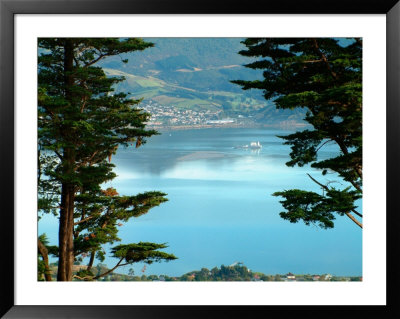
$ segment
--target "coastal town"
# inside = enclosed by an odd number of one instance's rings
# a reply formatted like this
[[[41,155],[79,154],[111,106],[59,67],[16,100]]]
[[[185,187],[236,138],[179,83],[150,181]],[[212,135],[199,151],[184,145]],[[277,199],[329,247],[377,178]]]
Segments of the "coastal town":
[[[286,120],[275,123],[267,123],[258,121],[254,116],[250,114],[241,113],[226,116],[222,110],[200,109],[184,109],[176,107],[172,105],[162,105],[154,101],[150,100],[140,106],[144,111],[151,114],[150,120],[146,123],[148,127],[159,129],[167,128],[168,129],[185,129],[202,128],[225,127],[247,128],[256,127],[278,127],[283,128],[304,127],[306,124],[293,120]]]
[[[173,106],[161,105],[156,102],[150,100],[148,103],[143,106],[143,110],[151,114],[151,119],[147,124],[150,126],[186,126],[201,125],[224,124],[230,124],[237,123],[237,119],[233,119],[229,118],[225,119],[219,119],[222,110],[199,110],[197,111],[189,109],[180,109]],[[245,118],[242,114],[237,118]]]

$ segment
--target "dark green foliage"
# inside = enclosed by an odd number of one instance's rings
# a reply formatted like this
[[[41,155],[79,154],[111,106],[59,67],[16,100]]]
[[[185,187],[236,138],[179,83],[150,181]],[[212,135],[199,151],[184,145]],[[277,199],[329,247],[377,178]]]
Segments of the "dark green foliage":
[[[361,227],[361,223],[354,219],[350,212],[362,217],[356,210],[355,201],[361,198],[362,188],[362,41],[358,38],[349,39],[317,38],[292,38],[273,39],[250,38],[243,41],[248,49],[238,52],[242,55],[261,59],[245,66],[250,68],[263,70],[264,79],[252,81],[237,80],[232,82],[241,85],[244,90],[253,89],[262,90],[265,98],[273,101],[278,109],[296,109],[304,107],[307,111],[304,119],[312,128],[279,137],[285,140],[284,144],[292,146],[288,166],[303,166],[309,164],[314,168],[321,170],[322,175],[333,174],[351,185],[341,190],[333,189],[311,177],[322,189],[322,194],[298,190],[292,190],[274,193],[274,196],[284,197],[282,204],[287,211],[280,214],[282,218],[295,222],[302,220],[307,224],[315,223],[323,228],[330,228],[334,226],[335,213],[341,215],[345,214]],[[318,159],[319,150],[328,144],[336,144],[339,150],[338,156],[322,160]]]
[[[38,187],[38,219],[40,220],[42,214],[46,213],[50,213],[57,217],[58,214],[58,208],[60,189],[60,184],[54,179],[50,176],[54,173],[53,172],[59,163],[58,157],[54,155],[47,151],[41,151],[39,147],[38,154],[38,175],[37,179]]]
[[[152,208],[166,201],[165,194],[160,192],[148,192],[134,196],[119,196],[114,189],[110,188],[106,190],[95,194],[87,193],[76,196],[76,217],[87,216],[79,221],[75,228],[74,241],[75,255],[86,254],[96,250],[96,258],[104,262],[105,254],[101,247],[107,243],[111,244],[121,239],[118,236],[118,227],[124,225],[120,222],[128,222],[131,218],[140,216],[146,213]]]
[[[140,280],[139,277],[132,278],[134,272],[132,268],[129,271],[129,276],[114,273],[114,270],[120,267],[133,264],[133,263],[142,262],[149,264],[155,262],[168,261],[178,259],[173,254],[169,254],[161,251],[158,249],[163,249],[169,247],[165,244],[159,244],[147,242],[141,242],[134,244],[125,244],[116,246],[111,249],[112,256],[119,259],[118,263],[111,269],[108,269],[105,265],[99,264],[94,268],[80,269],[74,277],[80,280],[90,281],[95,280],[109,280],[116,281],[139,280],[145,281],[146,280],[154,280],[159,277],[153,275],[147,278],[144,274]]]
[[[348,188],[341,190],[331,188],[323,195],[312,192],[295,189],[281,192],[276,192],[272,195],[286,198],[281,203],[287,212],[281,212],[280,216],[284,219],[288,220],[293,223],[303,220],[306,225],[315,224],[325,229],[334,227],[333,221],[335,217],[334,213],[338,213],[341,217],[347,212],[351,211],[356,208],[353,202],[361,197],[358,192],[352,191]]]
[[[286,163],[289,166],[293,166],[297,165],[301,167],[312,162],[316,161],[317,157],[317,148],[321,143],[323,138],[322,134],[317,131],[304,130],[304,131],[294,133],[287,136],[277,136],[290,141],[283,143],[287,145],[292,145],[292,150],[290,154],[292,160]]]
[[[237,264],[233,266],[227,266],[221,265],[220,268],[215,267],[209,271],[207,268],[203,268],[199,271],[193,271],[183,275],[178,280],[185,281],[249,281],[253,279],[254,273],[249,270],[246,266]]]
[[[94,277],[94,275],[92,271],[84,269],[80,270],[79,270],[76,275],[80,277],[84,277],[88,276],[90,277]]]
[[[48,254],[57,257],[58,255],[58,246],[54,245],[49,245],[49,241],[47,235],[44,233],[38,237],[39,239],[44,245],[47,249],[48,250]]]
[[[38,264],[37,269],[38,273],[37,278],[38,281],[44,281],[45,267],[44,261],[42,259],[38,258]]]
[[[159,262],[163,260],[168,261],[178,259],[172,254],[168,254],[157,250],[169,247],[164,244],[158,244],[146,242],[140,242],[136,244],[119,245],[112,248],[111,252],[115,258],[122,258],[129,264],[139,262],[143,262],[149,264],[155,262]]]

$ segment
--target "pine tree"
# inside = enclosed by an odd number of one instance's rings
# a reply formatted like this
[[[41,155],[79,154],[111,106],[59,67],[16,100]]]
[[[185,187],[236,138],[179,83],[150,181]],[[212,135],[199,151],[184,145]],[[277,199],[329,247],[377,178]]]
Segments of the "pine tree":
[[[303,220],[306,225],[314,223],[323,228],[332,228],[337,215],[346,215],[362,229],[362,224],[354,215],[363,218],[354,202],[362,197],[362,40],[358,38],[348,39],[318,38],[290,38],[274,39],[250,38],[243,41],[247,49],[238,53],[245,56],[262,58],[245,66],[250,68],[263,70],[263,79],[252,81],[237,80],[232,82],[241,85],[244,90],[253,88],[263,90],[264,96],[267,100],[273,100],[278,109],[286,109],[305,108],[307,111],[304,119],[312,129],[307,129],[285,136],[280,136],[291,148],[290,161],[285,164],[292,167],[310,164],[312,168],[319,169],[323,175],[331,174],[342,180],[346,187],[335,188],[331,183],[323,183],[308,174],[311,179],[321,187],[321,193],[296,189],[282,191],[272,194],[285,198],[281,202],[286,211],[280,213],[281,217],[293,223]],[[318,160],[319,150],[329,143],[336,144],[340,152],[336,157]]]
[[[98,252],[100,243],[111,242],[116,236],[115,222],[119,219],[126,220],[157,205],[165,201],[164,194],[157,192],[147,193],[132,197],[123,197],[103,196],[100,184],[115,178],[110,161],[111,157],[120,145],[126,146],[134,145],[138,147],[145,142],[146,138],[158,133],[153,130],[145,130],[145,123],[149,118],[149,114],[136,107],[140,100],[132,100],[125,94],[113,92],[113,85],[125,79],[121,77],[107,78],[102,69],[96,63],[107,57],[149,48],[154,45],[139,39],[89,38],[40,38],[38,42],[39,51],[38,64],[38,106],[39,188],[45,196],[39,196],[39,209],[46,212],[54,209],[54,203],[58,201],[59,213],[59,257],[57,281],[72,281],[72,266],[78,252],[84,252],[80,239],[84,232],[101,227],[101,221],[107,223],[109,239],[99,237],[99,243],[89,245],[92,252]],[[90,204],[86,208],[81,205],[86,201]],[[39,177],[45,173],[44,179]],[[52,196],[47,195],[52,192]]]

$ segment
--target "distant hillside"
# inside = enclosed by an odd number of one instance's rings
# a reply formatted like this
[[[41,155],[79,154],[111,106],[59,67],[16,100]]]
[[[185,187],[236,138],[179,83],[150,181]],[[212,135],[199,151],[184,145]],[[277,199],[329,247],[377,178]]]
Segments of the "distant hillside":
[[[147,38],[144,40],[154,43],[154,47],[138,52],[123,55],[122,58],[129,58],[129,64],[121,64],[121,57],[113,57],[103,61],[102,66],[112,69],[117,69],[130,74],[134,74],[142,76],[155,76],[162,80],[198,90],[222,90],[232,92],[240,92],[241,88],[228,81],[239,78],[249,79],[262,76],[260,72],[243,67],[243,65],[252,61],[254,59],[239,55],[238,52],[246,47],[240,43],[243,39],[237,38]]]
[[[298,111],[276,110],[272,102],[266,101],[259,90],[244,91],[229,81],[237,79],[252,79],[261,78],[261,72],[243,67],[253,59],[239,55],[238,52],[244,48],[240,38],[150,38],[145,40],[152,42],[156,45],[141,52],[136,52],[104,60],[101,65],[109,76],[123,76],[127,79],[116,87],[117,91],[130,92],[134,98],[144,98],[143,104],[151,101],[167,106],[173,106],[179,109],[188,109],[200,111],[220,111],[220,118],[226,117],[249,116],[256,122],[267,123],[290,121],[300,122],[304,114]],[[128,64],[122,64],[121,59],[129,58]]]

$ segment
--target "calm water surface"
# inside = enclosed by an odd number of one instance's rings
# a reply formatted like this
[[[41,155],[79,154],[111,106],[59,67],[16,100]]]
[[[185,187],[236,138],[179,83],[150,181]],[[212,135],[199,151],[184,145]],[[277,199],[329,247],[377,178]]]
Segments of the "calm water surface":
[[[339,217],[333,230],[323,230],[313,226],[306,226],[302,223],[292,224],[280,218],[278,213],[283,210],[277,198],[270,195],[276,191],[294,188],[321,191],[308,177],[307,172],[323,182],[335,180],[334,176],[324,176],[309,167],[291,168],[284,165],[289,159],[290,149],[275,135],[285,135],[292,132],[273,129],[202,129],[164,132],[158,136],[152,137],[140,148],[120,148],[112,160],[118,177],[106,185],[115,187],[121,195],[132,195],[143,191],[157,190],[167,193],[169,201],[151,210],[145,215],[132,220],[121,227],[119,237],[123,239],[122,243],[145,241],[166,243],[170,246],[165,251],[175,254],[179,260],[147,266],[146,274],[163,274],[174,276],[205,267],[210,269],[216,266],[228,265],[240,260],[250,269],[268,274],[285,273],[330,273],[336,275],[362,275],[362,231],[346,217]],[[54,242],[57,237],[57,230],[50,218],[45,218],[39,227],[39,232],[46,232]],[[259,141],[263,147],[259,150],[239,148],[253,141]],[[327,146],[322,150],[321,157],[329,156],[338,151],[333,147]],[[141,275],[142,264],[133,265],[136,274]],[[114,259],[108,258],[108,265],[114,264]],[[128,266],[120,272],[126,272],[133,267]]]

